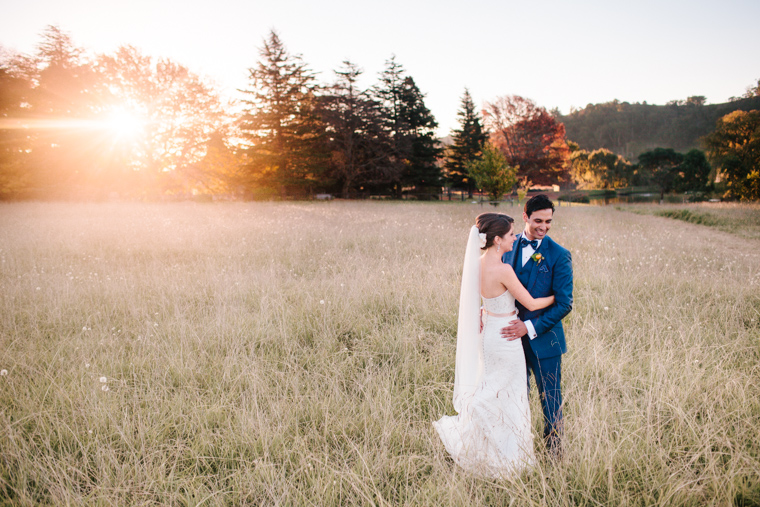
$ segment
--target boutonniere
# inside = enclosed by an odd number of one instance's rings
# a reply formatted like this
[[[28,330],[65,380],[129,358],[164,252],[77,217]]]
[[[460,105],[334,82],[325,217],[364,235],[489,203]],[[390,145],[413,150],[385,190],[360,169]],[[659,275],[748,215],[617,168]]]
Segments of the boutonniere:
[[[544,258],[540,253],[536,252],[529,258],[538,264],[542,263],[541,262]]]

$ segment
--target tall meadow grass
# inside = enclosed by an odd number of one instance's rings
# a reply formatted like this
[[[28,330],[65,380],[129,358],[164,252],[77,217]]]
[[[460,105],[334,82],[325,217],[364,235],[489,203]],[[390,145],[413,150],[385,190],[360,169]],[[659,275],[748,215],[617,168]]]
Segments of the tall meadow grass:
[[[320,203],[153,204],[107,203],[93,204],[23,203],[0,206],[0,505],[760,505],[760,241],[680,221],[601,208],[558,208],[551,236],[572,251],[575,274],[575,310],[565,319],[570,352],[564,356],[565,460],[556,464],[543,457],[536,469],[506,481],[481,480],[463,473],[447,456],[430,422],[451,413],[459,281],[467,233],[478,213],[491,210],[467,203]],[[540,406],[534,389],[531,400],[536,435],[541,434]],[[497,209],[519,218],[519,207]]]

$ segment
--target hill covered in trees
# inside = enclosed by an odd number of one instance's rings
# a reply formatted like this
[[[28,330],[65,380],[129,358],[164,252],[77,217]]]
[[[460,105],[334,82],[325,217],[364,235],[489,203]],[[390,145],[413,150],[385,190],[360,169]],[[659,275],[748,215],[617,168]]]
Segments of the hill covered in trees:
[[[658,147],[670,148],[683,153],[695,148],[702,148],[700,139],[714,131],[718,119],[737,110],[747,111],[760,109],[760,95],[733,100],[726,103],[705,105],[703,96],[691,97],[684,101],[673,101],[665,105],[655,105],[614,101],[600,104],[589,104],[585,108],[557,117],[565,126],[567,138],[578,144],[581,149],[589,150],[606,149],[630,159],[634,159],[644,152]]]

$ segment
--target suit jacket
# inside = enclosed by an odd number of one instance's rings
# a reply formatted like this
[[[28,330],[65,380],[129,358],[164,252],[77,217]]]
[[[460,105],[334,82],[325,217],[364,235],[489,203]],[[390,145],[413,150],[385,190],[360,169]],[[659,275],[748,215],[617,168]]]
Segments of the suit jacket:
[[[567,351],[565,336],[561,320],[571,311],[573,300],[573,286],[572,261],[570,252],[552,240],[549,236],[545,236],[537,250],[544,258],[538,263],[531,259],[522,267],[522,251],[519,245],[522,234],[517,235],[512,251],[502,255],[502,261],[513,266],[518,277],[531,295],[536,298],[555,295],[555,303],[547,308],[535,311],[528,311],[518,300],[516,304],[522,321],[530,320],[538,336],[528,342],[538,359],[559,356]]]

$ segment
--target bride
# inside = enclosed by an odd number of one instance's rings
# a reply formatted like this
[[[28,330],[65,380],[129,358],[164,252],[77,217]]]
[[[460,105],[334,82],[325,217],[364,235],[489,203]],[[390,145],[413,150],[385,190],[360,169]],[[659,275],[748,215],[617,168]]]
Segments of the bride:
[[[470,232],[465,257],[460,298],[454,391],[453,400],[457,416],[445,416],[433,423],[446,449],[458,465],[471,472],[491,477],[508,477],[533,464],[534,458],[527,387],[525,358],[520,340],[509,341],[499,335],[501,328],[516,318],[515,298],[529,310],[545,308],[554,302],[554,296],[534,299],[519,281],[512,267],[501,262],[502,253],[512,250],[515,239],[512,217],[497,213],[485,213],[478,216]],[[478,247],[484,252],[478,260]]]

